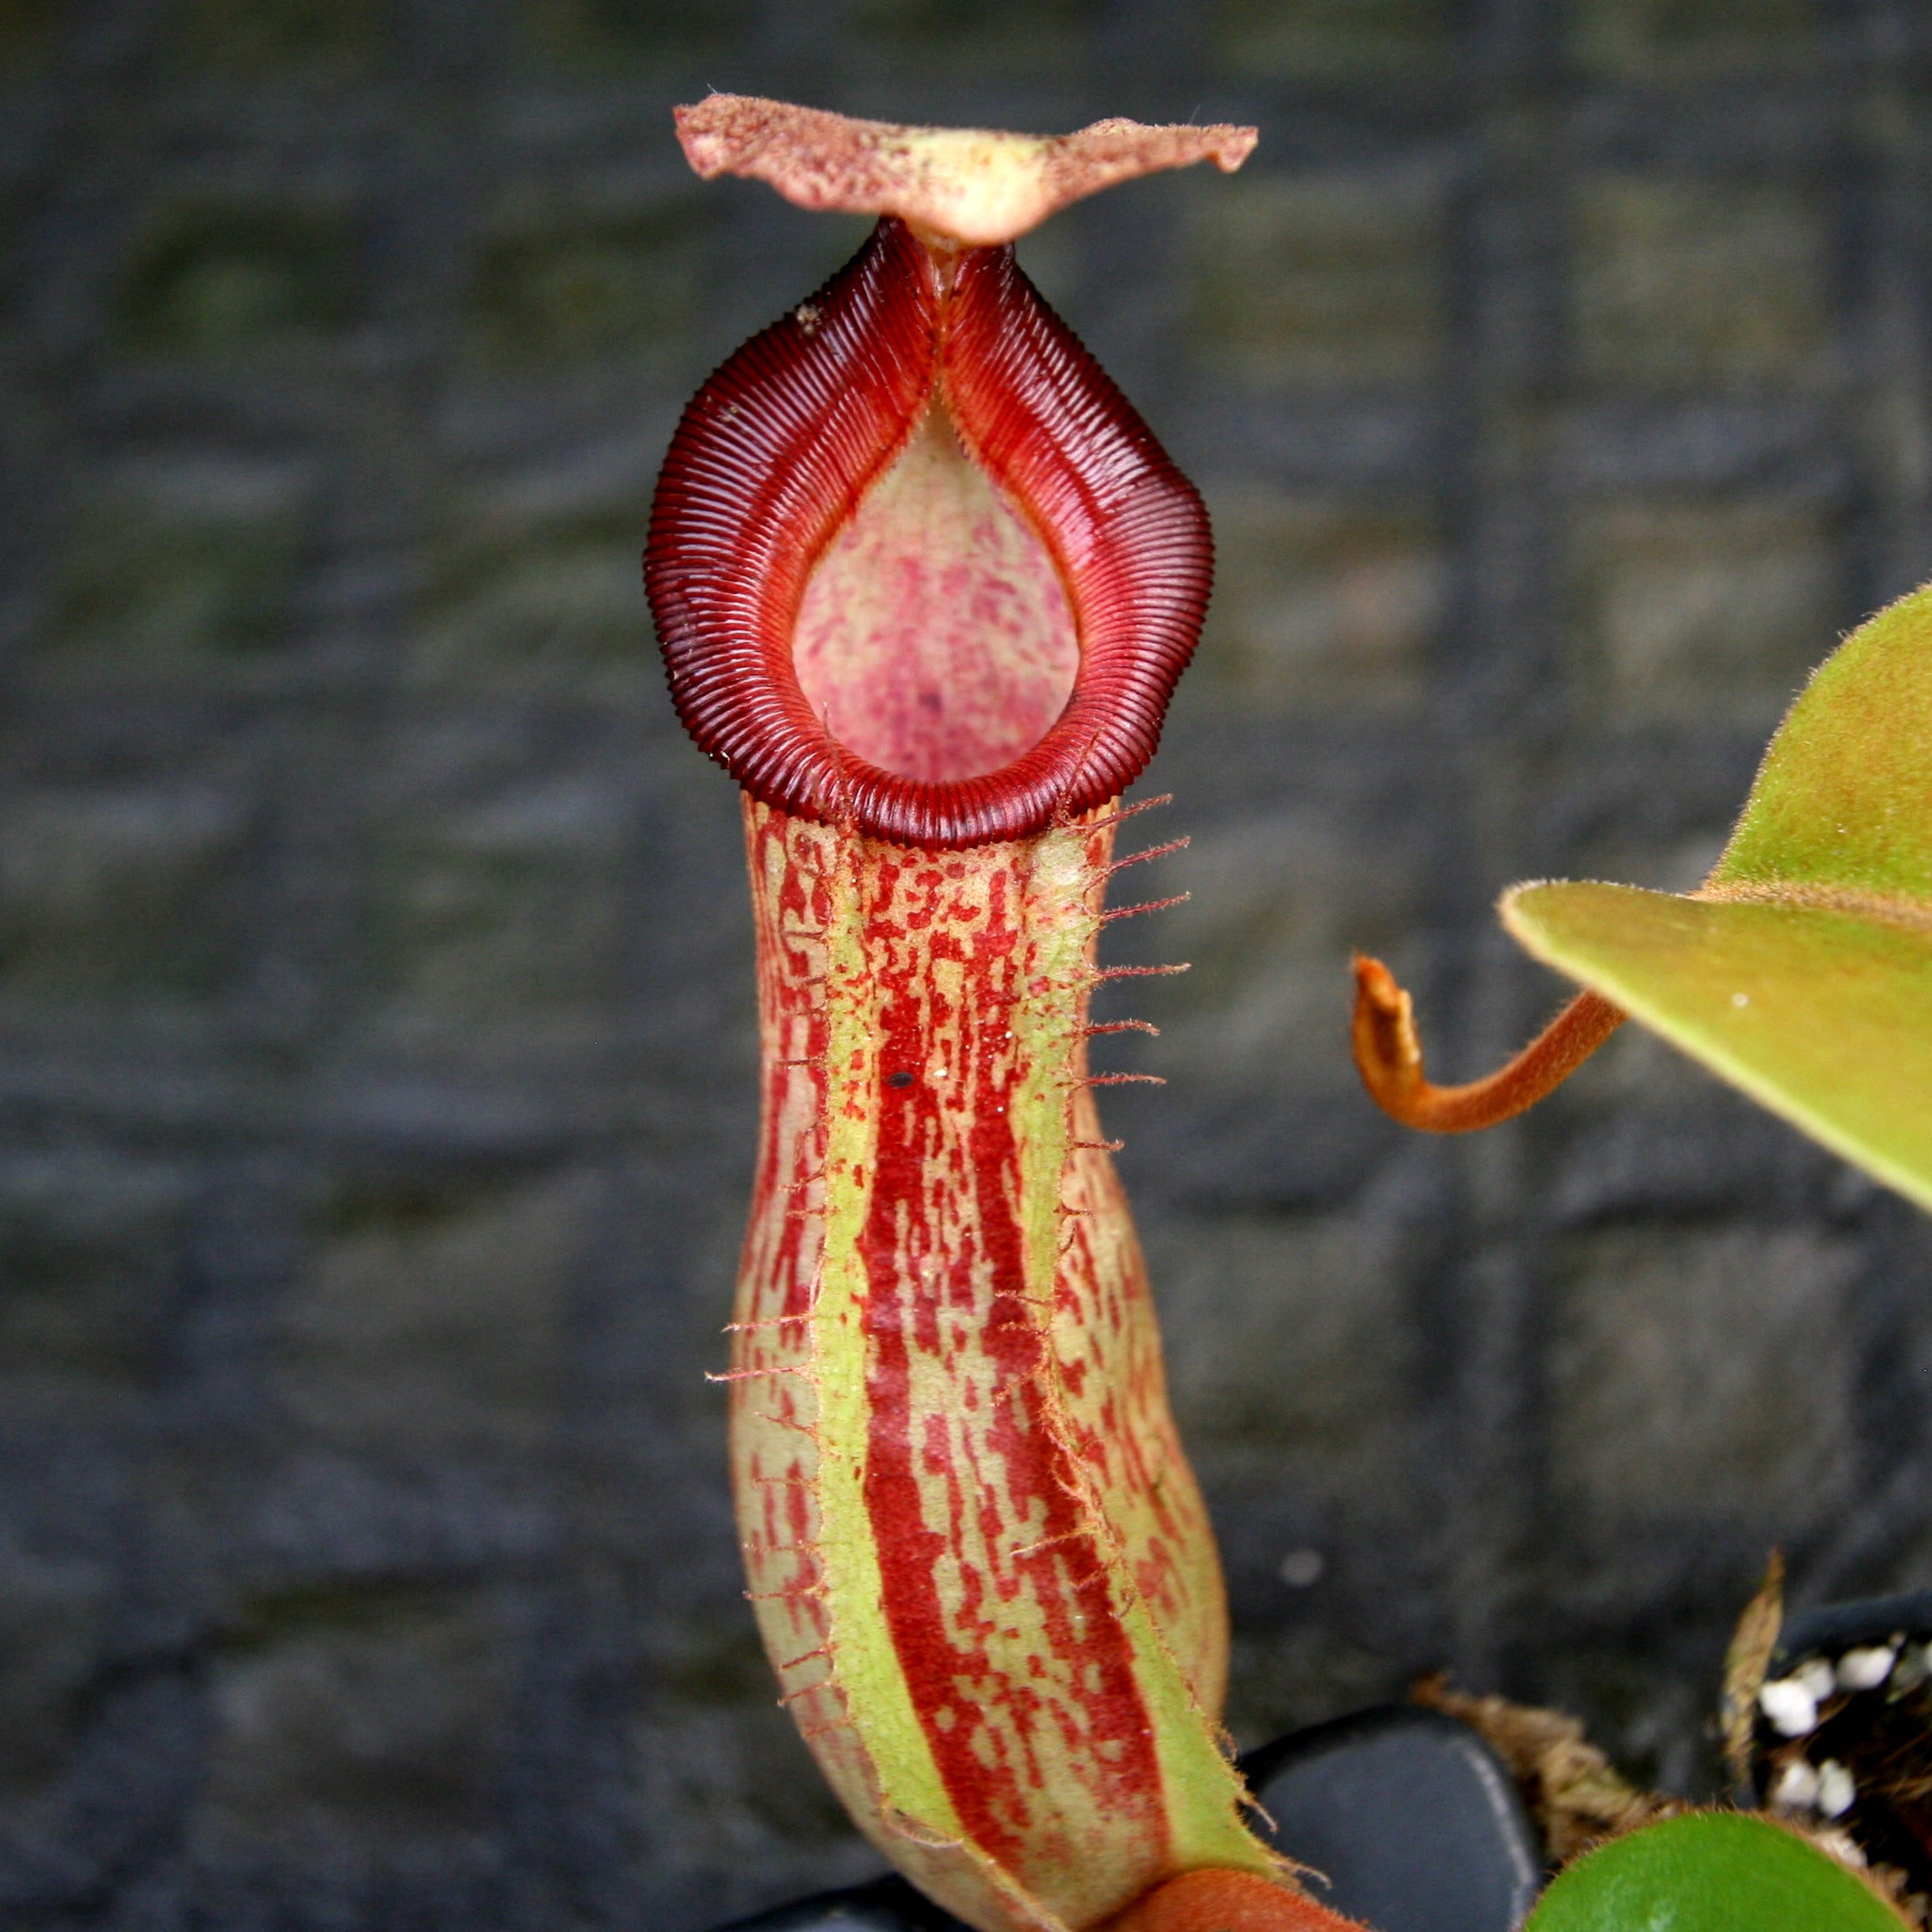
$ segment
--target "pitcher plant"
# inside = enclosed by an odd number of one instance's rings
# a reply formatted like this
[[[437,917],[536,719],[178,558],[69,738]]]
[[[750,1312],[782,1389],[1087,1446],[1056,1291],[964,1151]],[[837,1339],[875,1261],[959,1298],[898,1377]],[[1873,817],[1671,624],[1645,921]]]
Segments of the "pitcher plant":
[[[1148,852],[1114,857],[1123,791],[1147,766],[1209,599],[1212,548],[1204,506],[1133,409],[1016,265],[1012,243],[1056,209],[1109,184],[1203,160],[1238,168],[1255,130],[1104,121],[1065,138],[903,128],[729,95],[677,113],[692,167],[762,178],[799,206],[877,214],[870,239],[832,280],[739,349],[696,393],[674,434],[652,508],[645,579],[677,710],[692,736],[741,785],[756,936],[763,1122],[731,1339],[731,1473],[751,1596],[785,1706],[861,1831],[928,1896],[982,1932],[1344,1927],[1252,1828],[1220,1720],[1229,1642],[1210,1525],[1172,1423],[1142,1254],[1096,1112],[1090,1036],[1089,996],[1115,969],[1096,962],[1108,878]]]

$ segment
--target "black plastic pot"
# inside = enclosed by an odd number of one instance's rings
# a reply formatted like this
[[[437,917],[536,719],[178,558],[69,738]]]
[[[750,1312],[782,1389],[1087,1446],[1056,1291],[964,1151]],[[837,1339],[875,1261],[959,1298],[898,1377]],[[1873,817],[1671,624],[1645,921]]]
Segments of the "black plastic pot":
[[[1844,1833],[1870,1862],[1903,1872],[1908,1892],[1932,1892],[1932,1592],[1918,1592],[1797,1612],[1786,1618],[1771,1661],[1753,1730],[1752,1782],[1756,1800],[1810,1826]]]
[[[1259,1804],[1273,1822],[1272,1839],[1278,1848],[1329,1882],[1308,1881],[1310,1891],[1335,1909],[1385,1932],[1513,1932],[1533,1903],[1543,1878],[1542,1853],[1511,1778],[1494,1751],[1472,1728],[1443,1713],[1402,1704],[1377,1708],[1279,1739],[1242,1759],[1242,1770]]]

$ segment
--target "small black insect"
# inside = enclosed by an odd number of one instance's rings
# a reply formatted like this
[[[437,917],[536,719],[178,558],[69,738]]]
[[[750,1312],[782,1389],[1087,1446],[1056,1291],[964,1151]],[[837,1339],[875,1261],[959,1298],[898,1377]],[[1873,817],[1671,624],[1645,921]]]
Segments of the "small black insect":
[[[912,1085],[914,1076],[911,1072],[904,1070],[892,1071],[887,1077],[887,1085],[896,1088],[904,1088]]]

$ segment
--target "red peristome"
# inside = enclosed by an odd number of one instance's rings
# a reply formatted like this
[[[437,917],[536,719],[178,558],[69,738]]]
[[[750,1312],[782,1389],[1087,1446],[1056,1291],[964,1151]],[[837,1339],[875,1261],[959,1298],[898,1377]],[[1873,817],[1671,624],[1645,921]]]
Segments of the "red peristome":
[[[747,343],[708,380],[685,411],[660,478],[646,556],[645,579],[678,710],[693,738],[761,802],[795,815],[929,850],[1026,837],[1115,797],[1151,759],[1170,692],[1194,647],[1210,584],[1211,545],[1203,505],[1125,399],[1028,282],[1007,246],[931,252],[900,221],[884,219],[857,256],[812,299]],[[941,407],[971,455],[1051,552],[1074,616],[1081,660],[1069,701],[1038,742],[996,771],[937,782],[910,778],[866,761],[831,737],[801,688],[792,658],[793,631],[813,568],[932,408]]]

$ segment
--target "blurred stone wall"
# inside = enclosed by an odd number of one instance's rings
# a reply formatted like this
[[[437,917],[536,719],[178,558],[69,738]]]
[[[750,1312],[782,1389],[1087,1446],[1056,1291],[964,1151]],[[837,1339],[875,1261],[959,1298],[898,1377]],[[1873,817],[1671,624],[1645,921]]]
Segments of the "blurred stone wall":
[[[1539,1114],[1469,1144],[1403,1137],[1360,1097],[1344,1053],[1348,949],[1379,950],[1417,987],[1439,1072],[1482,1070],[1536,1024],[1558,990],[1496,935],[1492,896],[1528,874],[1690,885],[1709,864],[1781,706],[1843,627],[1932,571],[1932,52],[1916,0],[0,0],[0,1924],[37,1932],[515,1932],[605,1927],[677,1932],[869,1869],[777,1710],[734,1574],[716,1368],[753,1135],[752,991],[732,788],[680,738],[655,669],[636,572],[651,477],[681,400],[710,366],[832,268],[863,231],[684,171],[667,109],[720,86],[898,117],[1063,129],[1105,113],[1259,121],[1250,169],[1143,182],[1060,218],[1022,256],[1211,496],[1223,563],[1209,633],[1148,786],[1178,801],[1140,826],[1193,847],[1137,877],[1187,906],[1117,930],[1119,959],[1193,961],[1127,1006],[1165,1029],[1117,1062],[1169,1079],[1110,1099],[1164,1301],[1179,1409],[1224,1534],[1239,1638],[1232,1726],[1243,1741],[1398,1692],[1420,1668],[1581,1710],[1636,1773],[1696,1789],[1723,1635],[1773,1540],[1788,1547],[1801,1600],[1932,1582],[1932,1244],[1919,1218],[1642,1036],[1626,1036]]]

